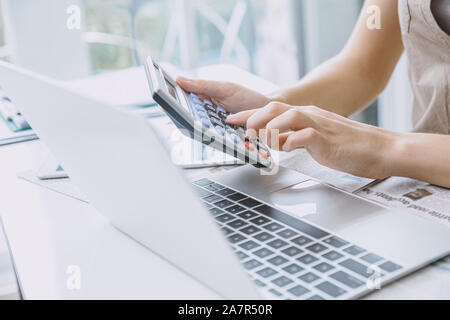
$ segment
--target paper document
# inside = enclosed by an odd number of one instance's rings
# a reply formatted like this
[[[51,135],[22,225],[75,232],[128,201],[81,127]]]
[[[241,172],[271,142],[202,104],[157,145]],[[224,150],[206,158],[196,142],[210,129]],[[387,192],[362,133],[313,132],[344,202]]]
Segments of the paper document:
[[[428,183],[408,178],[396,177],[391,177],[386,180],[380,182],[363,189],[357,194],[363,197],[393,208],[406,208],[417,214],[450,227],[450,190],[448,189],[432,185]]]

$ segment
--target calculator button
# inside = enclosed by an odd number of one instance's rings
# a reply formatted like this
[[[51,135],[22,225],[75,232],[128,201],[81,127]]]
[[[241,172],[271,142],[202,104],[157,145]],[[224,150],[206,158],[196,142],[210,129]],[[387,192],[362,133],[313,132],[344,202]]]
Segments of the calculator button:
[[[231,141],[232,141],[236,144],[239,143],[240,140],[238,136],[234,134],[229,134]]]
[[[207,114],[203,111],[199,111],[198,113],[197,111],[197,117],[201,119],[205,119],[208,120],[208,118]]]
[[[202,125],[207,128],[210,128],[211,126],[211,124],[208,119],[202,119]]]
[[[190,97],[193,102],[197,103],[201,103],[201,101],[197,95],[193,93],[190,93]]]
[[[222,122],[214,118],[210,118],[211,121],[214,126],[218,126],[223,127],[223,124],[221,123]]]
[[[202,105],[198,104],[194,104],[195,111],[196,110],[200,112],[204,111],[204,109]]]
[[[245,144],[246,149],[248,149],[250,151],[254,151],[255,148],[254,147],[252,143],[248,141],[246,141]]]
[[[208,105],[213,106],[213,104],[210,100],[206,99],[205,100],[204,98],[203,103]]]
[[[225,129],[223,127],[219,126],[215,126],[216,131],[221,135],[223,136],[225,133]]]
[[[216,109],[217,112],[220,112],[226,114],[227,112],[223,107],[219,106],[217,106]]]

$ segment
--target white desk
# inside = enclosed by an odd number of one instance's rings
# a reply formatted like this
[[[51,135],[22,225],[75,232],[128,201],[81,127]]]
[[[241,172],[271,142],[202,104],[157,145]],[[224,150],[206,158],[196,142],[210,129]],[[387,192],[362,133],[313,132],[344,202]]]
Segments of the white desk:
[[[47,150],[41,141],[35,141],[26,143],[0,147],[0,191],[1,197],[0,210],[11,247],[17,272],[19,276],[23,295],[27,299],[99,298],[104,299],[112,298],[180,299],[206,299],[217,298],[216,295],[162,259],[128,238],[111,226],[106,219],[89,205],[85,203],[35,185],[18,178],[15,173],[33,169],[40,165],[47,155]],[[447,273],[441,273],[434,267],[419,272],[368,297],[371,298],[449,298],[450,278]],[[217,66],[204,69],[200,76],[208,78],[222,77],[226,80],[238,80],[264,92],[272,90],[273,86],[247,73],[230,66]],[[67,268],[72,265],[80,266],[81,275],[81,289],[71,291],[67,286]],[[138,70],[131,72],[137,75],[137,81],[142,81],[144,75]],[[122,81],[120,83],[132,85],[131,81]]]

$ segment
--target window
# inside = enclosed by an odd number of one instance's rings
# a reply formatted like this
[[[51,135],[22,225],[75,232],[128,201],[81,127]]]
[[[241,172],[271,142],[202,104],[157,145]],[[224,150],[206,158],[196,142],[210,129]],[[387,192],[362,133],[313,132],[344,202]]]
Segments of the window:
[[[289,0],[204,0],[200,1],[178,0],[165,1],[159,0],[148,1],[138,0],[116,0],[110,1],[84,0],[84,8],[87,15],[84,39],[88,43],[91,63],[94,72],[98,72],[140,64],[145,56],[150,54],[157,59],[167,61],[186,68],[191,68],[216,63],[232,63],[282,84],[294,81],[298,78],[297,55]]]

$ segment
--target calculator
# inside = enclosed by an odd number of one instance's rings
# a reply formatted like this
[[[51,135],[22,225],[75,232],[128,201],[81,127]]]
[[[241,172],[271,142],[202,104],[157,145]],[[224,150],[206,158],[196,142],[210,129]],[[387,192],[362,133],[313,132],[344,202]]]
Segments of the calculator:
[[[246,127],[231,125],[226,122],[226,119],[231,113],[221,106],[216,105],[207,99],[201,99],[197,94],[185,91],[150,57],[148,57],[145,64],[146,73],[153,99],[157,102],[183,134],[232,156],[246,163],[250,163],[256,167],[270,170],[274,167],[274,162],[269,149],[258,137],[254,139],[249,139],[246,135]]]

